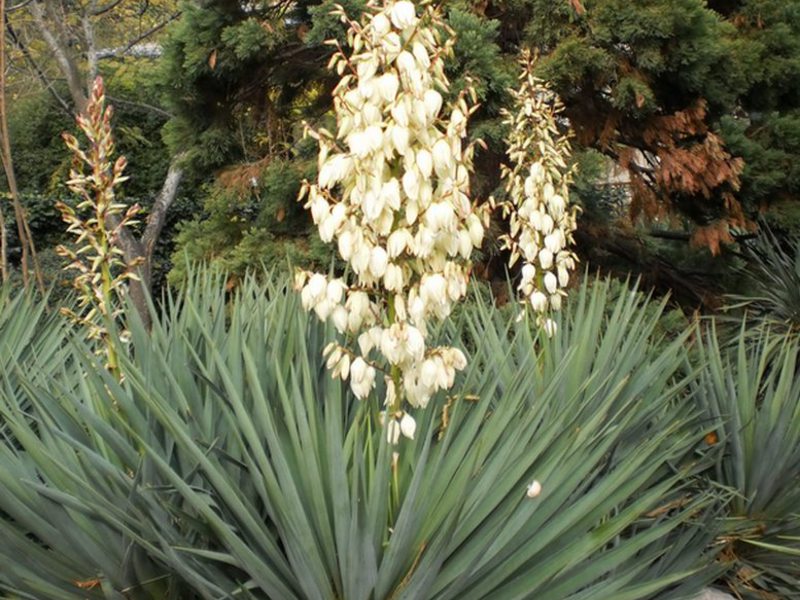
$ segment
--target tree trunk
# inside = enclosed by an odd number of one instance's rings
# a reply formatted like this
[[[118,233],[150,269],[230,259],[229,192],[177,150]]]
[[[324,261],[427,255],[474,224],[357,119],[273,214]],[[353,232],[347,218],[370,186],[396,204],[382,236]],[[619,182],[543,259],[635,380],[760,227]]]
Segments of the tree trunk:
[[[34,0],[28,7],[40,33],[51,51],[67,83],[76,113],[80,114],[84,112],[88,99],[88,95],[76,63],[67,50],[66,34],[63,23],[59,16],[54,14],[50,4],[45,5],[39,0]],[[58,28],[60,35],[56,34],[48,25],[48,21]]]
[[[148,307],[148,296],[151,288],[152,278],[152,261],[155,247],[165,223],[168,210],[176,197],[184,172],[181,163],[184,156],[180,154],[173,157],[167,175],[160,191],[156,197],[147,219],[145,231],[139,240],[127,228],[122,228],[119,233],[119,242],[124,254],[126,261],[129,265],[136,264],[135,270],[138,280],[129,282],[129,290],[130,298],[145,325],[149,328],[150,324],[150,315]]]

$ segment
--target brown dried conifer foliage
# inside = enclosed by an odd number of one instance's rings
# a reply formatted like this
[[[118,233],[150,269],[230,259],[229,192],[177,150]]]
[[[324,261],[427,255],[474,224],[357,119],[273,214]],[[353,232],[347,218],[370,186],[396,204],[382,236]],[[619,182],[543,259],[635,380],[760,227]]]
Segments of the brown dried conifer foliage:
[[[657,114],[639,121],[633,121],[612,110],[602,119],[587,123],[588,115],[599,116],[596,111],[568,111],[570,118],[577,121],[581,143],[600,148],[618,159],[621,166],[631,172],[631,217],[649,220],[679,212],[690,216],[698,224],[691,239],[694,245],[705,246],[715,255],[720,252],[720,244],[732,242],[730,228],[751,228],[752,224],[746,217],[735,195],[739,189],[744,160],[729,153],[722,139],[710,129],[707,120],[708,113],[706,101],[700,98],[684,109],[666,115]]]

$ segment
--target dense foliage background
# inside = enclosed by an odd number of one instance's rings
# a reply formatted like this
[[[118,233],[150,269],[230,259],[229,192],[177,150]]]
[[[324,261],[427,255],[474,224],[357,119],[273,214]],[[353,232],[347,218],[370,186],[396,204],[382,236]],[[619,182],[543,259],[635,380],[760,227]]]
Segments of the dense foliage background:
[[[467,76],[476,81],[482,106],[472,131],[488,143],[477,159],[476,197],[503,194],[497,187],[500,162],[504,160],[499,110],[515,77],[515,57],[522,46],[532,47],[540,54],[539,71],[563,97],[581,171],[572,198],[584,208],[579,234],[580,254],[596,268],[643,273],[646,281],[691,307],[717,307],[721,293],[742,287],[743,242],[755,236],[757,217],[765,218],[780,239],[800,229],[798,206],[800,137],[800,6],[788,0],[745,0],[725,3],[700,0],[471,1],[457,0],[446,4],[447,20],[457,33],[456,58],[448,68],[456,91]],[[118,112],[115,123],[120,148],[131,161],[125,197],[148,205],[158,190],[172,156],[182,153],[187,172],[157,248],[155,287],[170,269],[175,283],[183,278],[187,258],[210,260],[238,275],[262,263],[283,268],[288,261],[328,266],[333,257],[320,244],[296,198],[301,179],[315,174],[314,146],[303,139],[303,120],[317,125],[330,119],[330,91],[335,81],[324,67],[331,49],[321,42],[344,31],[330,13],[333,2],[164,1],[152,4],[132,2],[95,18],[99,40],[110,47],[124,43],[148,24],[160,27],[144,40],[159,48],[154,55],[123,54],[98,63]],[[31,17],[22,8],[7,15],[20,44],[10,44],[9,105],[10,133],[18,176],[38,245],[46,250],[58,241],[61,227],[52,208],[54,199],[64,195],[62,184],[69,161],[57,133],[70,128],[71,118],[51,93],[61,85]],[[502,262],[491,240],[485,245],[482,272],[487,279],[503,279]],[[364,4],[349,0],[343,5],[355,17]]]

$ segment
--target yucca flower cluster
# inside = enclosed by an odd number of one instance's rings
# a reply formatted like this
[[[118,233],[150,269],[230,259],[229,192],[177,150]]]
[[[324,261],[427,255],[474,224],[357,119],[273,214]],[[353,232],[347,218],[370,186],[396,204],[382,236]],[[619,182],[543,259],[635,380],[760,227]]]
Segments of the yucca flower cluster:
[[[113,372],[117,371],[117,348],[108,326],[115,321],[121,312],[119,300],[123,293],[126,281],[134,276],[122,257],[123,253],[118,244],[118,237],[122,228],[131,224],[139,209],[138,204],[130,207],[116,201],[114,188],[127,179],[123,174],[127,161],[122,155],[114,159],[115,147],[111,127],[112,107],[106,107],[103,80],[98,77],[94,82],[85,114],[79,115],[76,122],[88,141],[88,148],[83,150],[78,140],[72,135],[65,133],[63,137],[74,158],[67,187],[80,198],[75,208],[58,201],[56,205],[68,227],[68,232],[76,236],[77,249],[59,245],[57,252],[71,261],[66,268],[78,271],[72,282],[78,293],[79,313],[63,307],[62,312],[86,328],[88,338],[99,341],[98,352],[106,354],[108,368]],[[117,335],[125,336],[125,331],[119,331]]]
[[[520,61],[522,68],[520,88],[511,91],[514,101],[514,111],[504,111],[509,130],[507,152],[512,166],[502,166],[508,200],[500,205],[509,223],[510,233],[501,237],[502,246],[510,251],[510,267],[522,258],[521,281],[518,288],[524,300],[537,313],[537,322],[549,336],[556,332],[556,323],[548,315],[551,310],[559,310],[577,258],[570,248],[576,226],[576,209],[569,206],[568,191],[573,172],[567,164],[570,155],[570,146],[567,136],[559,131],[558,116],[563,107],[556,95],[533,73],[534,59],[529,51],[523,51]]]
[[[350,347],[334,343],[325,350],[334,377],[348,378],[355,396],[367,398],[382,373],[386,388],[384,423],[390,441],[396,443],[402,434],[413,439],[416,423],[403,407],[425,407],[435,391],[452,387],[456,373],[467,365],[464,353],[453,347],[430,347],[427,340],[430,323],[447,318],[456,302],[466,295],[472,251],[482,245],[485,215],[474,207],[469,195],[474,145],[466,142],[467,122],[475,107],[474,91],[466,90],[448,107],[443,99],[450,86],[444,72],[444,58],[452,51],[453,35],[431,3],[421,2],[421,15],[412,1],[368,1],[362,22],[351,21],[339,7],[338,14],[348,27],[349,54],[339,46],[329,65],[342,77],[333,94],[337,131],[308,130],[320,145],[318,181],[305,184],[301,193],[324,242],[336,242],[340,257],[349,264],[353,281],[305,272],[298,273],[297,283],[305,309],[314,311],[322,320],[332,319],[337,331],[358,342]]]

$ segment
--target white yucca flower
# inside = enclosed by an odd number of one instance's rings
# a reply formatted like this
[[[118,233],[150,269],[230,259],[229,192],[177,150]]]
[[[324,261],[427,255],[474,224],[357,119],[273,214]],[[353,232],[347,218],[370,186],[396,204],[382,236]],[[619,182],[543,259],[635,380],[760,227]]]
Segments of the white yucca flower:
[[[444,59],[452,52],[453,34],[430,2],[369,0],[361,24],[350,21],[340,6],[336,13],[349,27],[347,39],[352,51],[339,47],[329,66],[342,76],[333,96],[337,122],[336,134],[308,129],[320,145],[318,181],[305,184],[301,193],[323,240],[335,242],[342,259],[349,263],[355,279],[348,285],[319,274],[303,273],[296,282],[304,308],[324,319],[331,318],[338,330],[359,343],[328,348],[328,367],[336,377],[349,378],[354,395],[365,399],[376,385],[377,372],[384,373],[386,416],[383,421],[390,441],[414,437],[416,423],[403,407],[424,407],[436,391],[453,386],[456,373],[467,366],[463,353],[453,348],[428,346],[426,339],[430,321],[444,319],[466,292],[472,251],[482,245],[487,214],[476,209],[470,199],[469,181],[474,145],[466,141],[468,117],[475,111],[475,93],[470,87],[450,105],[443,103],[449,84],[444,71]]]
[[[537,322],[549,337],[556,333],[556,322],[547,316],[550,311],[560,310],[571,271],[575,268],[577,259],[570,247],[574,242],[573,233],[576,227],[576,209],[568,206],[568,193],[573,171],[567,164],[570,157],[570,146],[567,136],[561,133],[557,117],[562,107],[556,95],[533,74],[534,60],[529,51],[523,51],[521,59],[522,70],[519,89],[511,91],[515,103],[513,112],[505,111],[505,122],[510,128],[507,151],[511,164],[502,168],[508,200],[501,204],[504,216],[509,220],[510,233],[501,238],[504,248],[510,250],[512,267],[519,259],[523,262],[521,283],[517,286],[524,300],[537,314]]]
[[[535,479],[527,488],[526,493],[527,497],[532,499],[537,497],[541,494],[542,486],[540,482]]]

